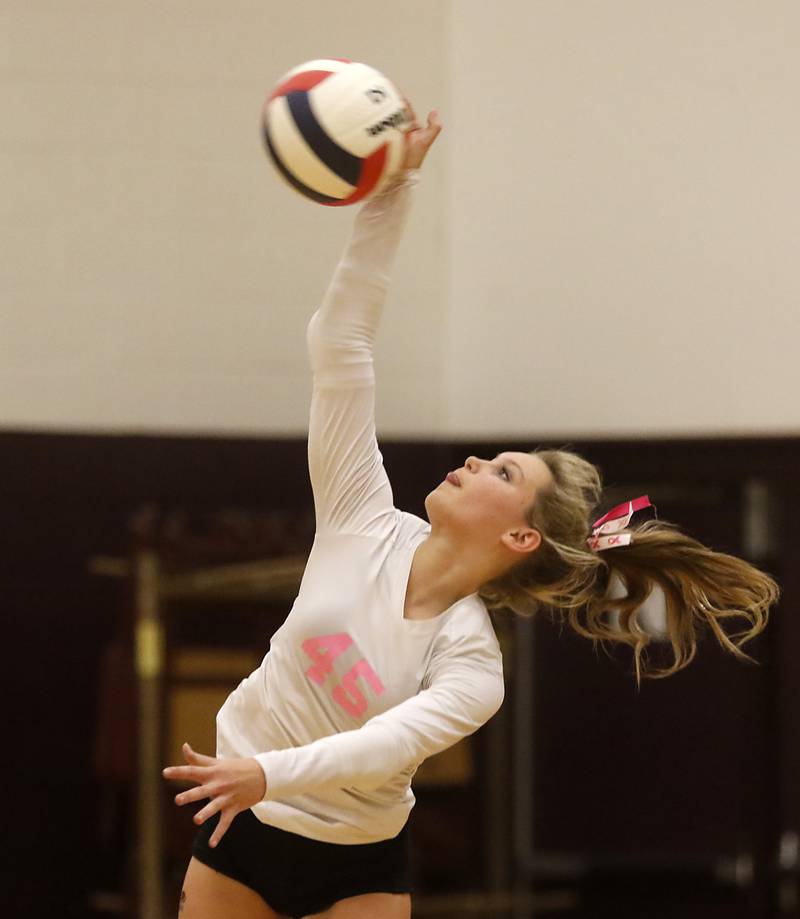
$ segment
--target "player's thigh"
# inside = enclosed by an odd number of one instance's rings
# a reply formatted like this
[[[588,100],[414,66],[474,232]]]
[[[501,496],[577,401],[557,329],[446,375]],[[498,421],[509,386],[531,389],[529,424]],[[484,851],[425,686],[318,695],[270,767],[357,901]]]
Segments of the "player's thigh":
[[[271,909],[259,894],[245,885],[216,871],[193,857],[189,864],[185,877],[178,910],[178,919],[286,919],[282,915]]]
[[[411,899],[410,894],[370,893],[347,898],[338,901],[329,909],[304,919],[410,919],[411,913]]]

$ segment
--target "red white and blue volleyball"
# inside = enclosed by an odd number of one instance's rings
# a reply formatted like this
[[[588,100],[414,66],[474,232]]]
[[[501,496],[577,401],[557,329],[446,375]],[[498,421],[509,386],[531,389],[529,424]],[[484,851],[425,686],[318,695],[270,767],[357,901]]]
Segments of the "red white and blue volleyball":
[[[402,164],[411,115],[405,97],[386,76],[366,64],[343,59],[320,59],[306,62],[292,69],[281,78],[265,102],[262,120],[263,138],[271,159],[281,176],[292,188],[313,201],[330,206],[350,205],[367,199],[385,187]]]

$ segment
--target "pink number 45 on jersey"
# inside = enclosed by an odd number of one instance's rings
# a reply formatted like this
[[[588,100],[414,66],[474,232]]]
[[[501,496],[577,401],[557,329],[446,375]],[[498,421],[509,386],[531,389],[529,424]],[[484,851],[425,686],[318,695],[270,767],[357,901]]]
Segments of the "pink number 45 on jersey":
[[[360,676],[370,685],[375,695],[380,695],[384,690],[383,684],[366,659],[361,658],[342,678],[332,689],[332,696],[335,702],[356,718],[365,714],[368,704],[367,700],[357,685]],[[353,640],[346,632],[332,635],[315,637],[305,640],[302,645],[303,650],[314,663],[306,672],[307,676],[317,684],[322,685],[327,677],[333,670],[333,661],[353,644]]]

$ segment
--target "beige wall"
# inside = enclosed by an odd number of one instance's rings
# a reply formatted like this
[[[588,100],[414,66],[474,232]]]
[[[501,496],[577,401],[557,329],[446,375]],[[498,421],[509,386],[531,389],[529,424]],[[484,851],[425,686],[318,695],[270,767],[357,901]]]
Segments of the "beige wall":
[[[3,131],[0,137],[0,176],[4,244],[0,341],[0,425],[7,427],[279,434],[305,431],[310,390],[304,330],[344,246],[355,210],[323,208],[287,189],[266,159],[258,127],[265,92],[294,64],[326,54],[366,60],[393,76],[413,99],[437,96],[443,81],[444,6],[418,0],[391,8],[354,0],[342,5],[318,3],[295,5],[242,1],[29,3],[15,0],[1,14],[6,53],[0,55]],[[380,336],[381,411],[400,420],[412,403],[421,427],[439,431],[442,421],[440,353],[445,296],[436,252],[443,234],[441,158],[434,168],[404,246],[390,310]],[[300,23],[310,11],[313,31]]]
[[[795,267],[800,230],[800,54],[800,5],[792,0],[669,0],[579,0],[496,3],[458,0],[448,33],[450,53],[451,121],[458,125],[459,149],[448,157],[448,218],[451,252],[448,277],[448,428],[460,434],[608,435],[800,433],[798,338],[800,331],[800,274]]]
[[[257,125],[262,98],[277,77],[300,61],[327,54],[367,61],[393,77],[422,113],[439,106],[446,128],[424,171],[376,348],[379,428],[383,436],[579,436],[799,432],[795,361],[800,283],[793,265],[800,220],[797,169],[800,6],[789,0],[650,3],[627,0],[572,2],[413,0],[396,6],[355,0],[288,7],[271,2],[10,2],[0,12],[0,177],[4,255],[0,267],[0,427],[9,428],[298,435],[305,431],[310,390],[303,333],[347,238],[354,211],[311,205],[279,182],[263,154]]]

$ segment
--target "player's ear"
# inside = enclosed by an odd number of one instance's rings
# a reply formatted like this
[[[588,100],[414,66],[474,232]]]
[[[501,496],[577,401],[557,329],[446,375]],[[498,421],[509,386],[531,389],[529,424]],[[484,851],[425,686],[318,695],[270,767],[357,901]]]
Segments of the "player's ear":
[[[500,537],[503,544],[512,551],[523,555],[536,550],[540,545],[542,540],[540,532],[534,528],[523,526],[506,532]]]

